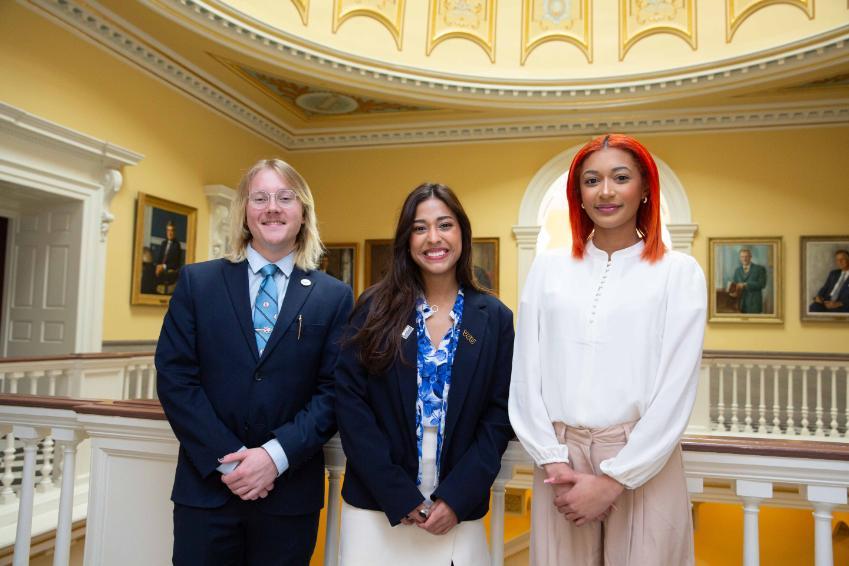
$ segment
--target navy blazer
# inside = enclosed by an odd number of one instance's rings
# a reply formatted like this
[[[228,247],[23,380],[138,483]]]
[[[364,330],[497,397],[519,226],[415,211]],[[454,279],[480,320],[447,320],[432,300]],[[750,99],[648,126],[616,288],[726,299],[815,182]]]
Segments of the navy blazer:
[[[470,290],[466,292],[459,341],[453,365],[442,452],[439,484],[431,498],[444,500],[453,510],[460,521],[480,519],[487,513],[491,486],[500,469],[501,458],[512,435],[507,409],[514,334],[511,311],[493,296]],[[359,347],[344,342],[336,369],[337,417],[342,443],[347,459],[342,495],[346,503],[359,508],[384,511],[393,526],[424,500],[416,485],[418,458],[415,424],[417,388],[417,336],[413,332],[403,343],[403,361],[397,358],[384,375],[369,375],[359,361]],[[365,319],[366,308],[355,317],[347,334],[360,328]],[[408,324],[415,328],[414,312]]]
[[[255,502],[265,511],[283,516],[316,512],[323,506],[324,480],[323,444],[335,433],[333,371],[338,355],[340,338],[354,301],[350,287],[320,271],[293,269],[279,316],[263,354],[259,357],[252,321],[247,262],[234,263],[221,259],[183,266],[161,330],[155,357],[159,398],[180,445],[172,499],[175,503],[202,508],[217,508],[233,496],[216,470],[219,458],[244,446],[257,447],[276,436],[288,458],[290,468],[277,479],[267,498]]]
[[[841,274],[841,269],[835,269],[830,272],[822,288],[818,291],[817,296],[824,300],[831,300],[831,292],[838,280]],[[842,303],[844,306],[837,309],[831,309],[836,312],[842,311],[849,312],[849,279],[847,279],[838,291],[837,301]]]

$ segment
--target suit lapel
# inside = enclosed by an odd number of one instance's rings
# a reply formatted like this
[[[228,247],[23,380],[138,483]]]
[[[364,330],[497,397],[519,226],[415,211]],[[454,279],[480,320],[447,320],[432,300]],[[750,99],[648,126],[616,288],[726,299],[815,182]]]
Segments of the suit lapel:
[[[278,318],[262,356],[264,359],[272,351],[288,328],[292,324],[312,290],[315,283],[311,275],[296,267],[291,274]],[[304,319],[303,323],[308,324],[312,322]]]
[[[248,283],[247,260],[236,263],[225,261],[221,262],[225,282],[230,301],[241,330],[249,349],[252,353],[255,361],[259,358],[252,318],[252,309]]]
[[[450,437],[453,430],[462,411],[463,403],[473,380],[480,352],[486,336],[488,314],[483,295],[474,291],[467,291],[464,297],[465,301],[458,343],[451,374],[451,385],[448,398],[448,406],[446,418],[445,434],[446,442]]]
[[[407,322],[414,329],[406,339],[402,339],[401,348],[403,361],[398,360],[393,364],[398,382],[400,397],[400,401],[407,428],[414,442],[416,437],[416,425],[417,373],[417,339],[415,314]]]

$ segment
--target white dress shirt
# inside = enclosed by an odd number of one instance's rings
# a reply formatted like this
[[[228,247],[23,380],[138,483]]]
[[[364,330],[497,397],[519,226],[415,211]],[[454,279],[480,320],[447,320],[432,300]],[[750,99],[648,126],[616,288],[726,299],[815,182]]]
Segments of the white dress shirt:
[[[263,267],[271,262],[266,259],[248,243],[246,250],[246,254],[249,267],[247,271],[251,307],[253,310],[264,276],[259,272]],[[279,267],[274,276],[274,280],[277,290],[277,308],[279,314],[294,266],[294,252],[274,263]],[[288,469],[288,458],[278,440],[274,437],[262,446],[273,460],[278,472],[278,476]],[[225,475],[233,471],[237,466],[236,462],[218,465],[217,470]],[[242,452],[246,447],[244,446],[237,451]]]
[[[559,421],[573,427],[599,428],[639,420],[621,453],[601,463],[601,471],[631,489],[641,486],[660,470],[680,440],[694,403],[704,334],[707,295],[704,274],[693,257],[670,250],[655,264],[642,260],[643,241],[609,256],[589,242],[583,259],[575,259],[564,249],[538,255],[529,273],[520,302],[509,401],[509,417],[516,434],[537,465],[569,461],[568,448],[558,442],[551,423]]]

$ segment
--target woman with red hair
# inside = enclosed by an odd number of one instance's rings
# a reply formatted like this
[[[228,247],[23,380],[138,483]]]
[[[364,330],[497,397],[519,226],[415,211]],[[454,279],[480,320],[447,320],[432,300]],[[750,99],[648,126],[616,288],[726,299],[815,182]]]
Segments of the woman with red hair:
[[[510,419],[517,436],[536,463],[532,508],[531,563],[537,566],[561,564],[634,566],[650,564],[694,564],[691,518],[679,444],[694,402],[702,348],[707,295],[703,271],[691,256],[665,249],[661,239],[659,179],[656,164],[647,149],[632,137],[612,134],[593,139],[576,154],[568,174],[567,191],[573,240],[572,249],[544,253],[534,261],[520,301],[509,404]]]

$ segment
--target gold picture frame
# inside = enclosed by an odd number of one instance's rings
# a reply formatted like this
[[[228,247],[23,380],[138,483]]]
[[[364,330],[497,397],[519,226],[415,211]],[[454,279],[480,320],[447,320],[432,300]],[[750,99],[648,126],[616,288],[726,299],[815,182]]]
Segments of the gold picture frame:
[[[139,193],[136,208],[131,291],[131,305],[148,305],[167,306],[175,287],[182,266],[195,261],[195,252],[197,209],[143,193]]]
[[[359,287],[357,283],[358,277],[359,243],[324,243],[325,251],[322,255],[320,260],[319,269],[347,284],[351,287],[355,297],[359,295]]]
[[[709,307],[709,322],[760,323],[783,323],[783,278],[782,237],[733,237],[729,238],[709,238],[709,267],[708,271]]]
[[[838,252],[849,251],[849,234],[840,236],[800,236],[800,320],[808,322],[849,323],[849,311],[832,310],[825,307],[824,301],[819,309],[815,304],[817,296],[834,292],[835,285],[839,282],[839,273],[835,274],[840,268],[836,263]],[[849,295],[849,281],[844,279],[838,291],[838,301],[842,303]],[[821,301],[831,299],[831,297],[821,297]]]

